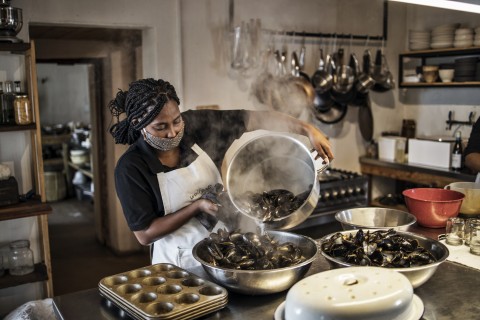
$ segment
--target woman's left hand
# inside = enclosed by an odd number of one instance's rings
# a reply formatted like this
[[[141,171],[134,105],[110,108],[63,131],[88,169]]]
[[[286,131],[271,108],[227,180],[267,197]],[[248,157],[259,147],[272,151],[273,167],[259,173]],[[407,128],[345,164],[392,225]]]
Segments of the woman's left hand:
[[[330,142],[326,136],[317,128],[313,125],[307,123],[306,128],[306,134],[308,137],[313,148],[318,152],[318,156],[316,158],[328,159],[330,163],[334,158]]]

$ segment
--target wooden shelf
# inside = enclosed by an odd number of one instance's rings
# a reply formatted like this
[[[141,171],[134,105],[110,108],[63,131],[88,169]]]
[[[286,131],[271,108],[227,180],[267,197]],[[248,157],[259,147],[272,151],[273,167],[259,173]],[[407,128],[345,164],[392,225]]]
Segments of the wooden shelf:
[[[47,204],[41,202],[38,198],[33,200],[28,200],[25,202],[20,202],[14,205],[0,207],[0,221],[22,218],[29,217],[37,216],[52,213],[52,208]]]
[[[76,170],[81,172],[85,175],[93,179],[93,174],[91,170],[90,169],[82,168],[81,166],[74,164],[70,161],[68,163],[70,167],[71,167]]]
[[[398,82],[400,88],[445,88],[449,87],[452,88],[459,88],[480,87],[480,81],[456,82],[444,83],[440,82],[430,83],[420,82],[412,83],[403,81],[404,69],[405,69],[404,64],[413,63],[417,67],[418,67],[430,64],[438,65],[442,59],[453,64],[455,59],[465,57],[480,57],[480,47],[470,47],[468,48],[452,48],[428,50],[406,52],[399,55],[399,65]],[[433,59],[433,63],[428,61],[429,59]]]
[[[414,51],[410,51],[402,53],[401,56],[412,57],[419,57],[417,58],[426,57],[435,57],[448,56],[467,55],[478,54],[480,50],[480,47],[470,47],[466,48],[454,48],[436,49],[426,50]]]
[[[20,276],[14,276],[9,274],[7,269],[4,274],[3,276],[0,276],[0,289],[17,286],[20,285],[48,280],[48,276],[47,269],[46,265],[43,263],[39,263],[34,265],[34,270],[32,273]]]
[[[23,54],[31,48],[31,44],[29,43],[14,43],[0,42],[0,51],[4,51],[12,53],[18,53]]]
[[[69,132],[68,134],[54,135],[52,135],[42,134],[42,146],[51,145],[62,145],[63,143],[67,143],[69,142],[71,138],[71,134]]]
[[[35,48],[33,39],[30,43],[10,43],[0,42],[0,49],[2,57],[9,54],[18,55],[25,77],[20,80],[24,83],[25,89],[29,97],[34,117],[34,123],[29,125],[4,125],[0,126],[0,133],[14,131],[18,132],[17,136],[21,139],[20,135],[28,133],[31,137],[25,137],[25,142],[30,145],[31,153],[31,165],[33,169],[32,180],[33,188],[38,195],[33,199],[22,202],[12,205],[0,207],[0,221],[10,220],[30,217],[35,218],[38,226],[38,232],[35,232],[33,241],[38,242],[38,254],[43,263],[35,268],[34,274],[11,278],[4,276],[0,279],[0,287],[16,286],[23,283],[43,281],[43,298],[53,296],[53,284],[51,278],[51,262],[47,215],[51,213],[52,209],[49,205],[41,201],[46,201],[42,149],[39,102],[38,93]],[[23,144],[19,144],[18,148],[24,148]],[[17,161],[22,160],[20,157],[15,157]],[[26,222],[19,222],[20,225]],[[17,56],[13,58],[17,61]]]
[[[422,82],[414,83],[404,82],[400,83],[400,87],[413,87],[417,88],[424,87],[476,87],[480,86],[480,81],[476,81],[472,82],[453,82],[445,83],[441,82],[429,83]]]
[[[34,123],[26,125],[3,125],[5,124],[0,125],[0,132],[20,131],[35,130],[36,130],[36,124]]]

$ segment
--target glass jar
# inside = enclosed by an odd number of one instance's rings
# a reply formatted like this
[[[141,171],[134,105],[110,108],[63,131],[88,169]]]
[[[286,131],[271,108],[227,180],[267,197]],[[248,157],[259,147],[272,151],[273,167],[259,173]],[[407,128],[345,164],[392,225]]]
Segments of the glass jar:
[[[4,275],[5,271],[4,257],[3,256],[1,252],[0,253],[0,277]]]
[[[9,266],[9,271],[11,275],[23,275],[28,274],[34,271],[34,264],[33,253],[30,249],[30,244],[29,240],[19,240],[10,243]]]
[[[31,124],[33,121],[33,117],[29,99],[27,95],[21,94],[15,97],[14,103],[15,123],[18,125],[24,125]]]
[[[1,117],[0,115],[1,124],[6,124],[11,125],[15,124],[14,107],[14,103],[15,95],[13,92],[13,81],[5,81],[5,90],[0,96],[1,102],[0,100],[1,110]]]

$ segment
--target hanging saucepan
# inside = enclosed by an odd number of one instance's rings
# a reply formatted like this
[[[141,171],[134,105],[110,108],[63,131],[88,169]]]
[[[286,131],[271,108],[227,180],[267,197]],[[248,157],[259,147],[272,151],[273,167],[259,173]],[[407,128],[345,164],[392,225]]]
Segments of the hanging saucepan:
[[[374,127],[373,118],[370,99],[367,92],[364,105],[360,106],[358,115],[358,119],[359,127],[362,137],[367,141],[371,141],[373,137],[373,133]]]
[[[313,86],[317,92],[324,93],[331,89],[333,84],[332,67],[331,57],[328,53],[324,62],[323,55],[323,51],[324,50],[320,49],[320,56],[319,61],[318,68],[312,76],[311,81]]]
[[[334,74],[333,81],[333,85],[332,89],[338,93],[343,94],[347,93],[352,88],[354,81],[354,74],[352,68],[348,65],[344,64],[344,49],[340,48],[337,53],[338,65]]]
[[[241,146],[235,153],[227,165],[226,182],[226,187],[230,199],[236,208],[242,213],[258,221],[263,222],[266,229],[288,229],[294,227],[307,219],[316,207],[319,195],[319,173],[327,168],[330,163],[323,163],[322,159],[316,159],[316,152],[311,152],[303,143],[289,135],[278,133],[269,133],[250,140]],[[282,205],[274,208],[273,213],[266,219],[265,211],[260,204],[263,200],[262,195],[272,190],[284,195]],[[295,211],[283,211],[291,205],[290,197],[285,196],[285,190],[295,196]],[[254,202],[253,194],[259,195]],[[276,213],[282,213],[281,217]]]
[[[376,55],[372,76],[375,82],[372,88],[373,91],[380,92],[384,92],[390,90],[394,87],[394,83],[393,76],[389,70],[387,62],[385,57],[381,49],[378,49]]]
[[[363,57],[363,70],[359,70],[357,74],[357,79],[355,87],[356,87],[357,92],[365,94],[366,93],[374,86],[375,82],[373,78],[370,74],[370,67],[371,61],[370,63],[371,58],[370,53],[368,50],[366,50]],[[357,64],[358,66],[358,62],[357,60]]]
[[[323,123],[330,124],[334,124],[340,122],[345,116],[347,112],[347,103],[338,103],[331,98],[328,100],[326,100],[326,106],[322,108],[313,108],[313,114],[317,119]]]
[[[308,81],[310,84],[310,78],[306,73],[301,70],[299,59],[297,54],[296,51],[294,51],[292,52],[291,63],[291,73],[292,75],[297,77],[301,77]]]
[[[343,90],[339,90],[334,86],[331,91],[331,96],[334,101],[340,104],[344,104],[346,105],[355,99],[356,93],[355,87],[353,86],[355,79],[355,71],[357,68],[355,59],[351,57],[349,65],[345,65],[341,64],[339,68],[345,71],[337,71],[337,75],[340,73],[345,73],[349,73],[348,80],[346,78],[342,86]],[[343,59],[343,53],[340,48],[338,55],[340,64]],[[337,80],[342,81],[341,78],[340,76],[337,76]]]
[[[358,61],[354,53],[352,55],[353,64],[357,67],[356,70],[356,74],[357,74],[355,86],[356,94],[353,100],[348,105],[355,106],[363,106],[365,103],[365,99],[367,99],[369,90],[372,88],[375,82],[370,74],[371,64],[371,56],[369,50],[365,50],[363,58],[363,70],[360,70]]]

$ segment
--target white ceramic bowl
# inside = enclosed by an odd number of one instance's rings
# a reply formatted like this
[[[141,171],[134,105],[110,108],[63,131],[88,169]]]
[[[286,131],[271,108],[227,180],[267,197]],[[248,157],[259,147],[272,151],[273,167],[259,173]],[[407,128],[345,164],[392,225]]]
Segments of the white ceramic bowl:
[[[90,156],[88,151],[86,150],[81,149],[77,150],[71,150],[70,153],[70,158],[73,164],[81,165],[90,161]]]
[[[413,293],[413,288],[406,277],[391,270],[373,267],[353,267],[346,269],[335,269],[315,274],[304,279],[295,284],[288,292],[284,304],[279,306],[275,315],[275,320],[292,320],[296,319],[309,320],[325,319],[350,320],[382,320],[386,319],[405,320],[418,320],[422,316],[424,309],[421,299]]]
[[[442,81],[442,82],[446,83],[451,82],[454,76],[454,69],[442,69],[440,70],[439,71],[439,75]]]

